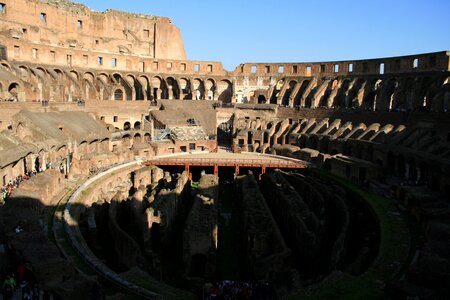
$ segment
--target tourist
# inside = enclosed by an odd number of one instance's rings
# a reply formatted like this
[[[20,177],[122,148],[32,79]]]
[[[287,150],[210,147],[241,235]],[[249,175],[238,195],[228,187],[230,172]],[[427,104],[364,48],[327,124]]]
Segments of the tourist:
[[[9,299],[13,294],[15,290],[16,284],[16,282],[13,276],[11,275],[9,275],[5,280],[2,286],[3,296],[4,299]]]

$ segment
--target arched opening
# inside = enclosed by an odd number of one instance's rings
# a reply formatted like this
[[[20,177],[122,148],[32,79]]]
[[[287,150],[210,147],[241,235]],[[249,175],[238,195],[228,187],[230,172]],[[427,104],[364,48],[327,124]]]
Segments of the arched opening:
[[[34,163],[34,168],[36,172],[39,172],[41,168],[40,161],[39,157],[36,157]]]
[[[136,130],[140,130],[141,128],[141,122],[138,121],[134,123],[134,129]]]
[[[358,79],[354,84],[348,93],[347,97],[347,101],[348,107],[357,108],[361,106],[361,100],[362,100],[360,96],[362,87],[365,81],[362,79]]]
[[[363,103],[363,107],[369,110],[374,110],[376,109],[377,97],[378,91],[382,83],[383,82],[379,79],[375,79],[369,84],[367,84],[364,93]]]
[[[19,101],[19,85],[16,83],[11,83],[9,86],[8,91],[10,95],[9,101]]]
[[[306,95],[304,95],[306,90],[310,83],[310,80],[304,80],[302,83],[300,88],[297,94],[294,99],[294,107],[304,106],[307,107],[311,107],[309,106],[311,105],[307,106],[303,103],[302,105],[302,99],[304,99]]]
[[[124,123],[123,130],[127,131],[131,129],[131,126],[130,121],[129,123],[128,121]]]
[[[116,89],[114,93],[114,100],[123,101],[124,99],[124,95],[122,90],[120,89]]]
[[[230,122],[223,122],[218,126],[217,131],[217,140],[219,145],[222,146],[228,147],[231,145],[232,137],[232,131],[231,129],[232,127]]]
[[[395,93],[394,93],[398,85],[397,80],[393,78],[387,82],[387,84],[384,97],[386,99],[383,99],[386,104],[387,102],[387,110],[392,111],[400,111],[404,109],[402,107],[398,107],[399,105],[396,100],[395,97]]]
[[[269,143],[269,133],[265,131],[263,134],[263,143],[265,144]]]
[[[169,99],[180,99],[180,94],[179,87],[177,82],[174,78],[170,77],[166,78],[168,94],[167,97]]]
[[[124,100],[131,101],[133,97],[132,92],[132,86],[128,80],[128,79],[133,80],[133,78],[127,78],[127,80],[124,80],[122,76],[120,74],[116,73],[112,76],[113,80],[116,84],[116,88],[118,85],[121,86],[122,94],[122,100]]]
[[[286,106],[287,106],[291,103],[288,102],[297,82],[293,80],[291,82],[290,80],[288,87],[285,92],[282,100],[282,104]]]
[[[349,107],[349,103],[347,95],[347,91],[348,91],[350,85],[350,81],[349,79],[345,79],[342,83],[338,91],[336,97],[335,95],[333,106],[338,107],[344,108],[348,108]]]
[[[156,76],[151,79],[152,93],[153,98],[158,100],[161,99],[166,99],[164,98],[164,94],[162,88],[163,88],[162,84],[162,80],[160,77]]]
[[[253,142],[253,138],[252,140],[253,136],[253,132],[249,131],[247,134],[247,144],[252,144]]]
[[[134,136],[133,141],[135,143],[140,143],[141,141],[141,135],[138,133],[137,132]]]
[[[200,81],[202,80],[196,78],[196,79],[193,80],[193,84],[194,92],[193,98],[196,100],[200,100],[204,99],[205,86],[204,85],[203,81]]]
[[[231,103],[232,99],[232,84],[230,81],[226,80],[220,80],[218,84],[218,95],[219,93],[218,99],[224,103]]]
[[[138,80],[142,89],[142,99],[151,101],[152,100],[150,83],[149,79],[145,76],[140,76]]]
[[[281,90],[284,84],[284,79],[280,79],[274,87],[273,92],[270,99],[270,103],[273,104],[277,104],[277,101]]]
[[[184,100],[192,99],[192,93],[191,93],[189,80],[186,78],[182,78],[179,80],[180,84],[180,99],[186,99]]]
[[[263,95],[259,95],[258,98],[258,103],[261,104],[265,104],[266,102],[267,101],[265,96]]]
[[[146,142],[147,143],[151,141],[151,137],[150,133],[145,133],[144,136],[144,142]]]
[[[211,79],[207,79],[205,83],[205,98],[208,100],[214,100],[214,96],[216,89],[215,82]]]

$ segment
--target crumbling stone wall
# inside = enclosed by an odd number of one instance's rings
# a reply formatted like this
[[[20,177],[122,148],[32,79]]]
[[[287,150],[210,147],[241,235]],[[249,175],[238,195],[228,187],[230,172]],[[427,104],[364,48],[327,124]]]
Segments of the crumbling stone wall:
[[[246,253],[254,278],[269,280],[269,276],[275,277],[279,274],[285,272],[290,268],[291,252],[287,247],[263,195],[261,193],[253,174],[242,176],[236,178],[235,182],[239,197],[243,207],[244,213],[243,241],[246,249]]]
[[[303,276],[307,276],[314,273],[315,263],[318,259],[318,255],[323,242],[323,238],[324,224],[320,222],[319,218],[311,211],[303,198],[284,177],[281,173],[276,172],[265,174],[262,178],[261,189],[278,224],[286,242],[293,252],[294,263]],[[293,228],[297,229],[294,231],[290,230]]]
[[[175,174],[171,175],[166,171],[164,175],[162,185],[153,190],[149,198],[150,207],[146,212],[148,220],[152,222],[148,224],[151,229],[153,222],[159,224],[162,237],[162,245],[166,245],[169,240],[173,237],[174,225],[175,222],[186,213],[186,194],[188,187],[189,178],[187,172],[185,171],[180,174]]]
[[[215,252],[217,251],[218,233],[218,177],[208,174],[201,177],[199,184],[198,191],[186,222],[185,229],[183,235],[183,258],[186,268],[186,273],[190,276],[208,278],[213,278],[215,270]]]

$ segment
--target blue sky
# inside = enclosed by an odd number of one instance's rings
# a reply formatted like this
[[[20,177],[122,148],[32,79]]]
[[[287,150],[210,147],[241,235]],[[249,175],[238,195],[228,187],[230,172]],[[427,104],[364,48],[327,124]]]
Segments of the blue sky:
[[[181,29],[188,60],[221,61],[227,70],[232,70],[241,63],[252,62],[306,62],[372,58],[395,56],[450,50],[450,0],[342,0],[338,1],[324,0],[320,1],[286,0],[230,0],[226,1],[184,0],[76,0],[97,11],[103,11],[109,8],[168,17]]]

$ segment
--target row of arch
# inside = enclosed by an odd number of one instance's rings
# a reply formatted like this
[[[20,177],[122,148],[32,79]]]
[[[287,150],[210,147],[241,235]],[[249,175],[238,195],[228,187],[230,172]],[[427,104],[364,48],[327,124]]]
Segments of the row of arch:
[[[185,76],[180,77],[155,75],[113,72],[114,73],[70,70],[55,68],[48,68],[9,64],[2,62],[3,66],[18,77],[24,82],[30,83],[33,87],[30,96],[53,101],[73,101],[78,98],[87,99],[114,100],[143,100],[166,99],[197,100],[220,100],[226,103],[231,101],[233,92],[231,81],[225,78],[192,78]],[[25,85],[17,82],[15,88],[24,90]],[[20,99],[22,101],[33,100],[35,99]]]
[[[269,103],[292,107],[314,108],[318,107],[331,108],[356,108],[368,110],[401,111],[448,111],[450,107],[450,76],[429,76],[409,77],[396,77],[388,78],[384,77],[364,78],[330,78],[294,80],[281,79],[269,91]],[[257,101],[261,103],[268,102],[264,95],[259,95]]]
[[[395,176],[412,185],[425,186],[437,191],[441,189],[440,182],[443,172],[440,166],[432,161],[409,154],[405,154],[401,152],[395,153],[391,150],[384,152],[376,151],[374,145],[363,140],[339,140],[319,139],[314,135],[309,136],[303,135],[298,142],[300,147],[306,147],[317,150],[323,153],[334,155],[339,153],[372,162],[382,167],[385,175],[390,175]]]

